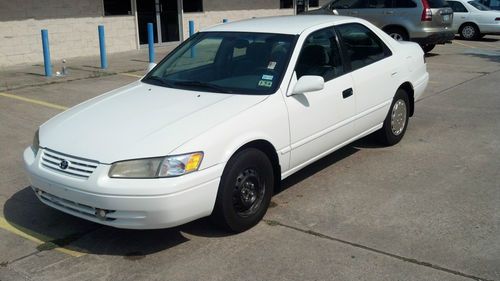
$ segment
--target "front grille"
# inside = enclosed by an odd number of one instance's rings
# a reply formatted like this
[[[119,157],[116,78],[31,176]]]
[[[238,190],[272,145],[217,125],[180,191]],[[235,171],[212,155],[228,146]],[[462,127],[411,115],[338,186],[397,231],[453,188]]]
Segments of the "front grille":
[[[41,162],[42,166],[48,169],[64,174],[74,177],[86,179],[90,177],[90,176],[98,166],[98,161],[90,160],[64,154],[48,149],[44,149],[41,158]]]

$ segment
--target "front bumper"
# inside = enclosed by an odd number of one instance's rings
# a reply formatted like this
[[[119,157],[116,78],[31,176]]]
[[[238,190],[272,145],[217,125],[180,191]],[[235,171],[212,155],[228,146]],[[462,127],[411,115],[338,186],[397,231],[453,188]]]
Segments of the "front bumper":
[[[449,43],[453,40],[455,36],[453,31],[443,31],[439,32],[434,32],[427,36],[423,37],[410,38],[412,42],[413,41],[421,45],[442,44]]]
[[[113,179],[108,177],[109,165],[101,164],[88,179],[75,178],[44,167],[39,163],[43,148],[35,155],[31,148],[27,148],[23,155],[24,164],[32,187],[40,200],[47,205],[64,212],[90,221],[119,228],[136,229],[157,229],[177,226],[211,214],[214,206],[218,188],[224,165],[220,164],[180,177],[156,179]],[[105,216],[98,215],[104,212]]]

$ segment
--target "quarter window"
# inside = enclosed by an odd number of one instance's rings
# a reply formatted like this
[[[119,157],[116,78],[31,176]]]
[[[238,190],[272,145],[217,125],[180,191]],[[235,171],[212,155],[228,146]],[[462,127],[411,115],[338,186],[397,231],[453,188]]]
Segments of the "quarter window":
[[[340,36],[347,57],[350,61],[351,66],[351,70],[355,70],[380,60],[391,55],[391,53],[387,46],[368,28],[358,23],[354,23],[352,24],[344,24],[336,27]]]
[[[335,33],[333,28],[325,28],[327,29],[320,30],[313,33],[307,37],[304,43],[295,69],[297,74],[298,78],[305,75],[313,75],[322,76],[326,82],[343,74],[343,70],[340,52],[338,47]]]

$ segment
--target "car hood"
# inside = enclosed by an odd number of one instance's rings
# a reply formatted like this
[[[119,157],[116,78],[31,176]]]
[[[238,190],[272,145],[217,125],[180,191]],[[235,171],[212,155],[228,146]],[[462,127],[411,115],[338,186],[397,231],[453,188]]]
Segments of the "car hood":
[[[48,121],[40,127],[40,146],[54,150],[65,154],[98,161],[102,163],[111,163],[121,160],[161,156],[165,156],[179,146],[202,133],[264,100],[268,96],[250,95],[239,95],[203,92],[175,89],[135,82],[129,85],[87,101],[60,114]]]

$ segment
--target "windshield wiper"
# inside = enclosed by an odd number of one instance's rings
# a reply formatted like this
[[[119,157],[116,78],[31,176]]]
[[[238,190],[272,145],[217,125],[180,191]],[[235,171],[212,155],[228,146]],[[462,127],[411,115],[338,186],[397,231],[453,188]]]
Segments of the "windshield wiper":
[[[225,93],[231,93],[233,92],[223,87],[211,83],[198,81],[191,80],[187,80],[185,81],[176,81],[175,80],[174,85],[183,86],[191,86],[203,88],[206,88],[214,90],[218,92]]]
[[[169,81],[161,77],[155,76],[151,76],[144,79],[142,80],[145,82],[150,82],[156,85],[161,84],[159,85],[170,87],[172,87],[172,83]]]

